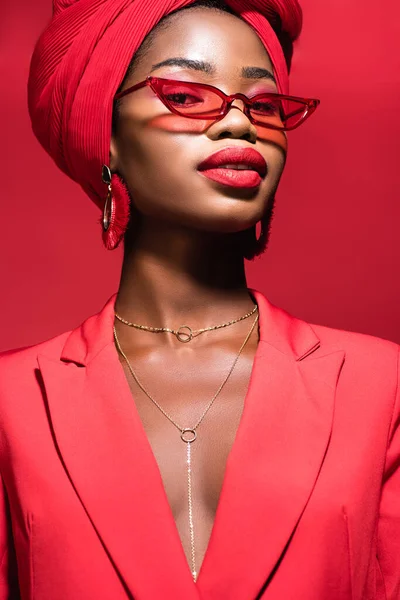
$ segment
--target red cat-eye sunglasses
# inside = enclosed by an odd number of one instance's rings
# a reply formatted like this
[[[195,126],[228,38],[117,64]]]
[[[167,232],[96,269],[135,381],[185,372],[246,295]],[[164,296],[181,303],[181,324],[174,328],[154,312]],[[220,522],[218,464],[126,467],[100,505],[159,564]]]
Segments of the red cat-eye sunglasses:
[[[273,129],[286,131],[295,129],[307,119],[316,110],[321,100],[271,93],[260,93],[250,98],[243,94],[239,93],[227,95],[218,88],[211,85],[149,76],[143,81],[115,95],[115,100],[120,99],[133,92],[148,85],[161,101],[172,113],[188,118],[217,121],[223,119],[231,107],[234,100],[239,99],[243,101],[244,105],[243,111],[252,123]]]

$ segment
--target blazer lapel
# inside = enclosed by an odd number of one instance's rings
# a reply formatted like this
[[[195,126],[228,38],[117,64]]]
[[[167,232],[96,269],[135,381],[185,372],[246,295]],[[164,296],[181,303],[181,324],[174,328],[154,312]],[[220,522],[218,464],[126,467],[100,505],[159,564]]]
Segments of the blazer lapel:
[[[309,325],[272,306],[258,291],[251,290],[260,308],[260,341],[246,398],[243,415],[227,465],[219,504],[209,546],[197,582],[203,600],[254,600],[262,594],[284,554],[313,490],[323,463],[331,434],[336,383],[344,357],[344,351],[319,348],[319,340]]]
[[[116,295],[114,295],[100,314],[92,317],[70,335],[60,360],[42,355],[38,357],[56,443],[67,473],[105,549],[130,597],[140,600],[153,600],[157,598],[186,598],[190,600],[199,600],[198,591],[193,582],[163,487],[161,477],[141,423],[133,407],[133,400],[113,342],[112,333],[113,311]]]

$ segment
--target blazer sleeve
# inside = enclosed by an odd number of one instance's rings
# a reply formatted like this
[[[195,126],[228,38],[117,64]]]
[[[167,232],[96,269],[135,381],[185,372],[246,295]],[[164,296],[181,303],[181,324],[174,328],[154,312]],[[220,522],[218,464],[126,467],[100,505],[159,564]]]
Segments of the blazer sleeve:
[[[389,436],[384,477],[378,526],[378,560],[381,570],[387,600],[398,600],[400,596],[400,355],[400,348],[399,346],[398,361],[397,384],[393,414]]]
[[[0,600],[20,600],[20,595],[18,582],[17,565],[12,536],[9,507],[6,493],[3,481],[0,474]]]

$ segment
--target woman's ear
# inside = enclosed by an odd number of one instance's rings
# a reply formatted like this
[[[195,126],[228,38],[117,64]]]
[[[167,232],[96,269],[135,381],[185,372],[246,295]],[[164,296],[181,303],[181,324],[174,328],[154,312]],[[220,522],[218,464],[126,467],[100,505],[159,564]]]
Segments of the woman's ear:
[[[109,165],[111,172],[114,173],[118,171],[118,155],[116,139],[113,135],[111,138],[110,144]]]

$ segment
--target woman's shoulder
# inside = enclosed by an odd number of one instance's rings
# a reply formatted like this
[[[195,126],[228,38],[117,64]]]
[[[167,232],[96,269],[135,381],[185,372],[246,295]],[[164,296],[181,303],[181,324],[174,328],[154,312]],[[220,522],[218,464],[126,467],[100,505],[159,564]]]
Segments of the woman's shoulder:
[[[389,366],[393,366],[393,360],[396,365],[400,359],[400,345],[395,342],[389,340],[375,335],[310,323],[309,324],[321,342],[321,346],[326,346],[343,350],[347,358],[353,358],[361,362],[373,362],[377,365],[381,364],[383,367],[389,360]]]
[[[38,357],[42,355],[51,360],[58,361],[63,360],[66,348],[74,350],[75,355],[79,358],[86,353],[91,346],[101,345],[108,341],[110,325],[113,319],[115,298],[117,294],[113,294],[99,311],[91,314],[73,328],[38,343],[24,347],[20,347],[0,352],[0,382],[3,375],[18,371],[22,373],[38,367]]]
[[[312,356],[315,357],[336,351],[342,351],[347,356],[356,356],[360,361],[368,359],[372,356],[386,358],[390,357],[397,360],[400,350],[399,344],[379,336],[344,329],[316,323],[311,320],[305,319],[286,309],[271,302],[268,297],[259,291],[252,289],[260,308],[260,322],[263,327],[263,335],[264,339],[274,344],[278,339],[279,347],[283,346],[282,342],[288,341],[290,347],[294,347],[298,350],[304,340],[313,348]],[[303,355],[308,356],[309,352]]]
[[[19,347],[0,352],[0,379],[7,374],[11,374],[15,371],[19,371],[37,367],[37,358],[39,354],[44,353],[49,356],[59,357],[66,341],[73,330],[69,330],[41,342],[23,347]]]
[[[299,360],[314,361],[335,353],[341,354],[344,360],[340,375],[345,375],[345,381],[357,382],[366,387],[372,382],[384,382],[384,389],[391,389],[399,385],[400,361],[400,344],[378,336],[315,323],[310,320],[303,319],[286,310],[271,303],[262,296],[258,295],[262,307],[267,308],[264,312],[274,324],[278,324],[278,328],[274,328],[274,335],[266,334],[266,339],[271,338],[271,342],[276,344],[277,330],[279,337],[279,347],[282,347],[282,340],[288,340],[290,347],[294,348]],[[310,352],[303,353],[304,339],[310,347]],[[267,332],[269,325],[264,327]],[[299,347],[302,351],[298,353]]]
[[[352,352],[356,352],[362,354],[368,354],[372,351],[377,351],[397,355],[400,351],[400,344],[376,335],[331,327],[319,324],[309,323],[310,326],[323,343],[331,345],[341,345],[343,349]]]
[[[399,394],[400,378],[400,345],[394,342],[378,336],[326,326],[308,323],[320,341],[319,352],[315,354],[315,358],[337,351],[343,351],[344,359],[341,375],[341,381],[355,383],[364,389],[369,388],[372,392],[373,388],[378,394],[378,389],[389,391],[391,396]]]

